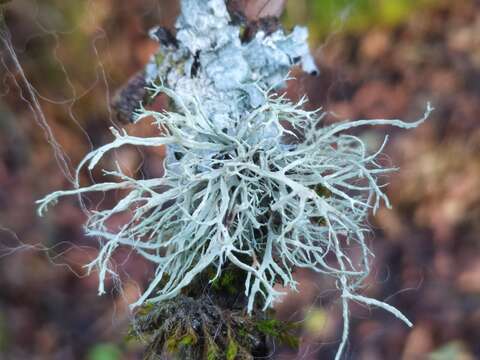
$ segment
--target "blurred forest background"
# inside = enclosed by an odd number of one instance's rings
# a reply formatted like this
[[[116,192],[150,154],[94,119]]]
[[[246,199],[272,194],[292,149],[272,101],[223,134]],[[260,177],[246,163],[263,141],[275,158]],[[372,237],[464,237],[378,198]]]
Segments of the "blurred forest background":
[[[416,325],[411,331],[386,312],[353,306],[353,325],[347,359],[463,360],[480,359],[480,6],[478,0],[287,0],[284,25],[305,24],[310,28],[312,50],[320,69],[319,77],[296,73],[298,79],[290,83],[289,94],[293,98],[307,92],[311,107],[322,107],[332,113],[327,120],[391,117],[413,120],[423,113],[427,100],[437,109],[428,122],[412,132],[385,128],[364,130],[360,133],[374,149],[383,140],[382,133],[388,131],[392,136],[383,158],[401,169],[389,179],[388,193],[394,209],[382,209],[371,221],[371,245],[376,255],[372,274],[364,294],[386,301],[402,310]],[[0,114],[0,359],[62,359],[114,360],[141,359],[141,344],[125,340],[130,316],[127,306],[149,279],[151,268],[125,251],[116,258],[123,275],[123,292],[113,289],[107,296],[97,297],[97,276],[86,277],[83,265],[95,256],[97,245],[82,235],[84,217],[75,198],[63,200],[44,218],[37,218],[34,202],[50,191],[71,186],[55,162],[53,150],[16,86],[20,78],[6,52],[2,47]],[[171,27],[179,10],[176,0],[38,0],[13,0],[4,11],[16,53],[40,102],[51,130],[74,167],[88,150],[111,139],[110,126],[118,125],[108,102],[115,91],[147,62],[157,45],[146,37],[149,28],[159,23]],[[278,345],[272,359],[332,359],[340,337],[340,311],[334,284],[320,275],[299,270],[300,292],[290,294],[277,308],[278,317],[301,322],[302,342],[298,353]],[[142,172],[152,177],[161,174],[161,153],[127,148],[118,150],[110,162],[117,161],[134,175]],[[129,133],[149,134],[149,125],[128,126]]]

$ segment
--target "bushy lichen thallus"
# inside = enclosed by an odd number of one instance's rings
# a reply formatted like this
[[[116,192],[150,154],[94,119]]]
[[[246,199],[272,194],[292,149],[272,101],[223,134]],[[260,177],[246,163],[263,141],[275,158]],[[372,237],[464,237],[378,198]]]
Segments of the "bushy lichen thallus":
[[[172,101],[169,111],[148,110],[139,102],[133,121],[152,117],[163,135],[148,138],[131,136],[123,130],[112,130],[114,140],[86,155],[78,166],[75,189],[54,192],[39,201],[39,214],[63,196],[125,189],[124,196],[112,208],[89,212],[85,228],[88,236],[102,239],[98,257],[88,265],[88,270],[99,269],[99,294],[105,293],[104,284],[106,276],[113,273],[109,265],[113,252],[120,246],[130,247],[157,267],[153,279],[132,307],[137,308],[147,304],[168,303],[175,299],[182,303],[185,289],[207,272],[211,283],[221,278],[227,266],[242,270],[246,312],[268,309],[284,295],[275,285],[296,289],[297,283],[292,272],[297,268],[306,268],[335,278],[343,307],[343,334],[336,358],[341,358],[349,332],[349,302],[353,301],[383,308],[411,326],[410,321],[399,311],[386,303],[359,295],[357,290],[369,272],[371,253],[364,239],[368,230],[365,221],[370,211],[376,212],[382,202],[390,206],[378,178],[394,169],[383,167],[376,161],[386,142],[375,153],[368,153],[364,142],[346,131],[364,125],[389,125],[407,129],[414,128],[424,121],[432,110],[429,104],[421,120],[409,123],[398,120],[361,120],[322,125],[323,112],[304,110],[305,98],[295,104],[276,92],[284,83],[292,66],[299,65],[308,73],[316,70],[308,49],[306,28],[296,27],[288,34],[281,29],[271,32],[261,30],[245,40],[243,24],[232,21],[224,0],[182,0],[175,37],[162,29],[153,29],[150,35],[161,43],[160,49],[145,69],[144,78],[150,99],[165,93]],[[119,169],[103,172],[119,180],[86,186],[79,184],[79,175],[84,167],[91,171],[107,153],[126,144],[151,147],[166,146],[165,173],[162,178],[134,179]],[[114,214],[130,213],[130,219],[116,232],[109,230],[107,222]],[[351,257],[347,248],[361,249],[361,259]]]

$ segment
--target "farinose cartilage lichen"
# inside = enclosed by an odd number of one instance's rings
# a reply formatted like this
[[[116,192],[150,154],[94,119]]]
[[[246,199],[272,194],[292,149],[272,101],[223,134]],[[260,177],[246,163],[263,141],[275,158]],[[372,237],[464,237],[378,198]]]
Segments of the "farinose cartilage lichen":
[[[365,223],[371,209],[374,213],[382,201],[390,206],[378,178],[394,169],[383,167],[376,161],[388,138],[376,153],[369,154],[361,139],[345,132],[351,128],[368,125],[390,125],[403,128],[414,128],[427,118],[432,109],[429,105],[424,115],[418,122],[408,123],[398,120],[361,120],[322,126],[323,112],[303,110],[305,100],[295,103],[275,94],[274,87],[282,83],[292,65],[299,61],[312,71],[312,63],[306,43],[306,30],[298,28],[287,36],[280,30],[271,34],[260,33],[246,44],[241,41],[239,26],[232,25],[223,0],[184,0],[177,26],[176,44],[163,46],[146,69],[152,98],[164,93],[173,100],[171,111],[158,112],[139,107],[136,122],[151,116],[164,135],[151,138],[132,137],[125,132],[113,131],[115,140],[87,155],[77,170],[76,189],[55,192],[40,200],[39,214],[60,197],[95,191],[130,190],[113,208],[90,213],[86,226],[87,235],[104,240],[98,256],[88,267],[99,269],[99,292],[103,293],[112,253],[120,246],[130,247],[157,267],[149,286],[132,306],[136,307],[148,302],[161,302],[175,297],[207,268],[215,268],[217,277],[228,262],[247,272],[244,291],[248,299],[247,309],[250,313],[259,302],[267,309],[283,296],[274,286],[280,283],[285,287],[297,288],[293,274],[294,268],[308,268],[334,277],[341,292],[344,320],[344,333],[337,357],[341,356],[348,334],[349,300],[381,307],[411,325],[399,311],[385,303],[359,295],[357,291],[368,274],[371,254],[364,237],[369,230]],[[106,172],[120,181],[81,187],[77,176],[83,167],[93,169],[107,152],[128,144],[142,146],[166,146],[165,174],[162,178],[134,179],[118,170]],[[122,212],[131,212],[131,219],[113,234],[106,225],[109,218]],[[352,247],[359,247],[363,255],[360,263],[348,254]]]

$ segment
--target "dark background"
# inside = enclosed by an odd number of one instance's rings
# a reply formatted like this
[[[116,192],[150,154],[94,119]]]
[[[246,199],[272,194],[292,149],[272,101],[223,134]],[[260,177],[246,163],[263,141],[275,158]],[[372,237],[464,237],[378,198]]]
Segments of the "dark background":
[[[366,129],[359,133],[374,149],[386,131],[392,136],[383,158],[401,169],[391,176],[387,191],[394,209],[382,209],[370,220],[372,229],[371,246],[376,255],[372,272],[363,292],[396,306],[416,324],[412,331],[383,310],[352,306],[352,328],[347,359],[409,359],[457,360],[480,359],[480,16],[479,1],[339,0],[288,0],[283,20],[287,27],[297,23],[309,25],[312,48],[321,71],[319,78],[295,72],[299,80],[290,82],[289,93],[292,98],[307,92],[313,108],[321,106],[332,113],[327,120],[392,117],[413,120],[421,116],[428,100],[436,109],[429,121],[411,132],[387,128]],[[122,277],[122,290],[112,282],[108,296],[96,296],[97,276],[85,276],[83,265],[96,256],[97,244],[81,235],[84,218],[75,198],[63,200],[43,218],[36,217],[34,202],[48,192],[71,186],[61,172],[44,134],[16,85],[20,78],[6,52],[2,47],[0,114],[0,359],[82,359],[97,360],[140,359],[141,345],[124,340],[129,321],[128,305],[149,279],[151,267],[122,251],[116,257]],[[40,0],[17,0],[8,5],[5,15],[15,51],[35,91],[52,132],[73,166],[91,149],[107,142],[111,137],[108,127],[117,122],[109,106],[109,98],[129,77],[142,68],[156,48],[145,32],[156,23],[171,26],[179,9],[175,1],[159,0]],[[280,318],[302,321],[302,343],[298,354],[277,345],[273,359],[332,359],[341,333],[338,294],[332,281],[306,271],[298,271],[300,293],[291,294],[277,308]],[[162,150],[155,152],[128,148],[117,151],[114,159],[134,174],[141,164],[153,175],[161,172]],[[127,127],[130,133],[148,135],[151,128],[143,125]]]

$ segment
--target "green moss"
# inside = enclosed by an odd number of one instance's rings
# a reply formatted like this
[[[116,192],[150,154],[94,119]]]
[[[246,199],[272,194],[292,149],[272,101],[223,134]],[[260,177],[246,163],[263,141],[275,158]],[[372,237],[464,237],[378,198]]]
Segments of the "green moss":
[[[178,351],[178,340],[175,335],[172,335],[172,336],[168,338],[166,343],[167,349],[169,353],[173,353]]]
[[[294,349],[298,349],[299,347],[300,339],[298,336],[290,334],[291,333],[285,332],[287,333],[281,333],[278,339],[280,342],[289,347]]]
[[[218,348],[214,342],[210,340],[210,341],[207,342],[206,351],[206,360],[216,360],[220,359],[220,353]]]
[[[196,345],[198,341],[198,337],[192,329],[185,334],[178,336],[178,330],[171,336],[167,339],[166,343],[167,351],[173,354],[179,351],[181,347],[185,347],[192,346]]]
[[[265,316],[273,319],[274,311],[256,313],[252,316],[247,314],[242,306],[233,311],[221,305],[211,303],[212,296],[217,298],[217,294],[211,294],[207,297],[198,297],[198,289],[193,285],[188,287],[195,298],[183,295],[169,301],[159,304],[143,306],[139,312],[130,332],[131,336],[149,343],[144,359],[149,360],[160,358],[167,353],[176,358],[182,359],[186,357],[205,360],[253,360],[253,353],[259,350],[264,351],[263,343],[268,335],[287,345],[294,347],[299,343],[295,337],[287,332],[292,327],[287,323],[275,320],[263,320]],[[235,268],[227,266],[222,276],[218,278],[215,285],[219,293],[227,294],[226,288],[236,294],[231,298],[238,298],[238,283],[244,281],[242,272]],[[203,284],[215,276],[215,268],[208,268],[201,276],[201,281],[195,282]]]
[[[140,316],[146,316],[152,312],[155,308],[155,305],[152,303],[145,303],[138,311],[137,315]]]
[[[245,339],[247,338],[249,333],[245,328],[242,327],[237,329],[237,334],[241,339]]]
[[[256,323],[256,327],[258,331],[279,341],[285,345],[294,348],[298,348],[299,344],[299,337],[292,333],[294,329],[298,327],[296,323],[284,322],[279,320],[273,319],[269,319],[265,320],[261,320]]]
[[[239,289],[238,285],[239,281],[245,276],[237,269],[226,269],[221,275],[221,276],[216,279],[212,282],[212,286],[214,290],[221,291],[226,291],[232,295],[238,293],[238,289]]]
[[[238,350],[238,344],[231,338],[230,338],[227,346],[226,353],[226,359],[229,360],[235,360],[236,356],[237,358]]]
[[[257,325],[256,326],[259,331],[267,335],[276,337],[278,334],[277,329],[279,321],[278,321],[274,319],[270,319],[268,320],[264,320],[258,321]]]
[[[195,336],[193,335],[187,335],[183,337],[182,337],[179,342],[179,345],[188,346],[190,346],[196,344],[197,340]]]

